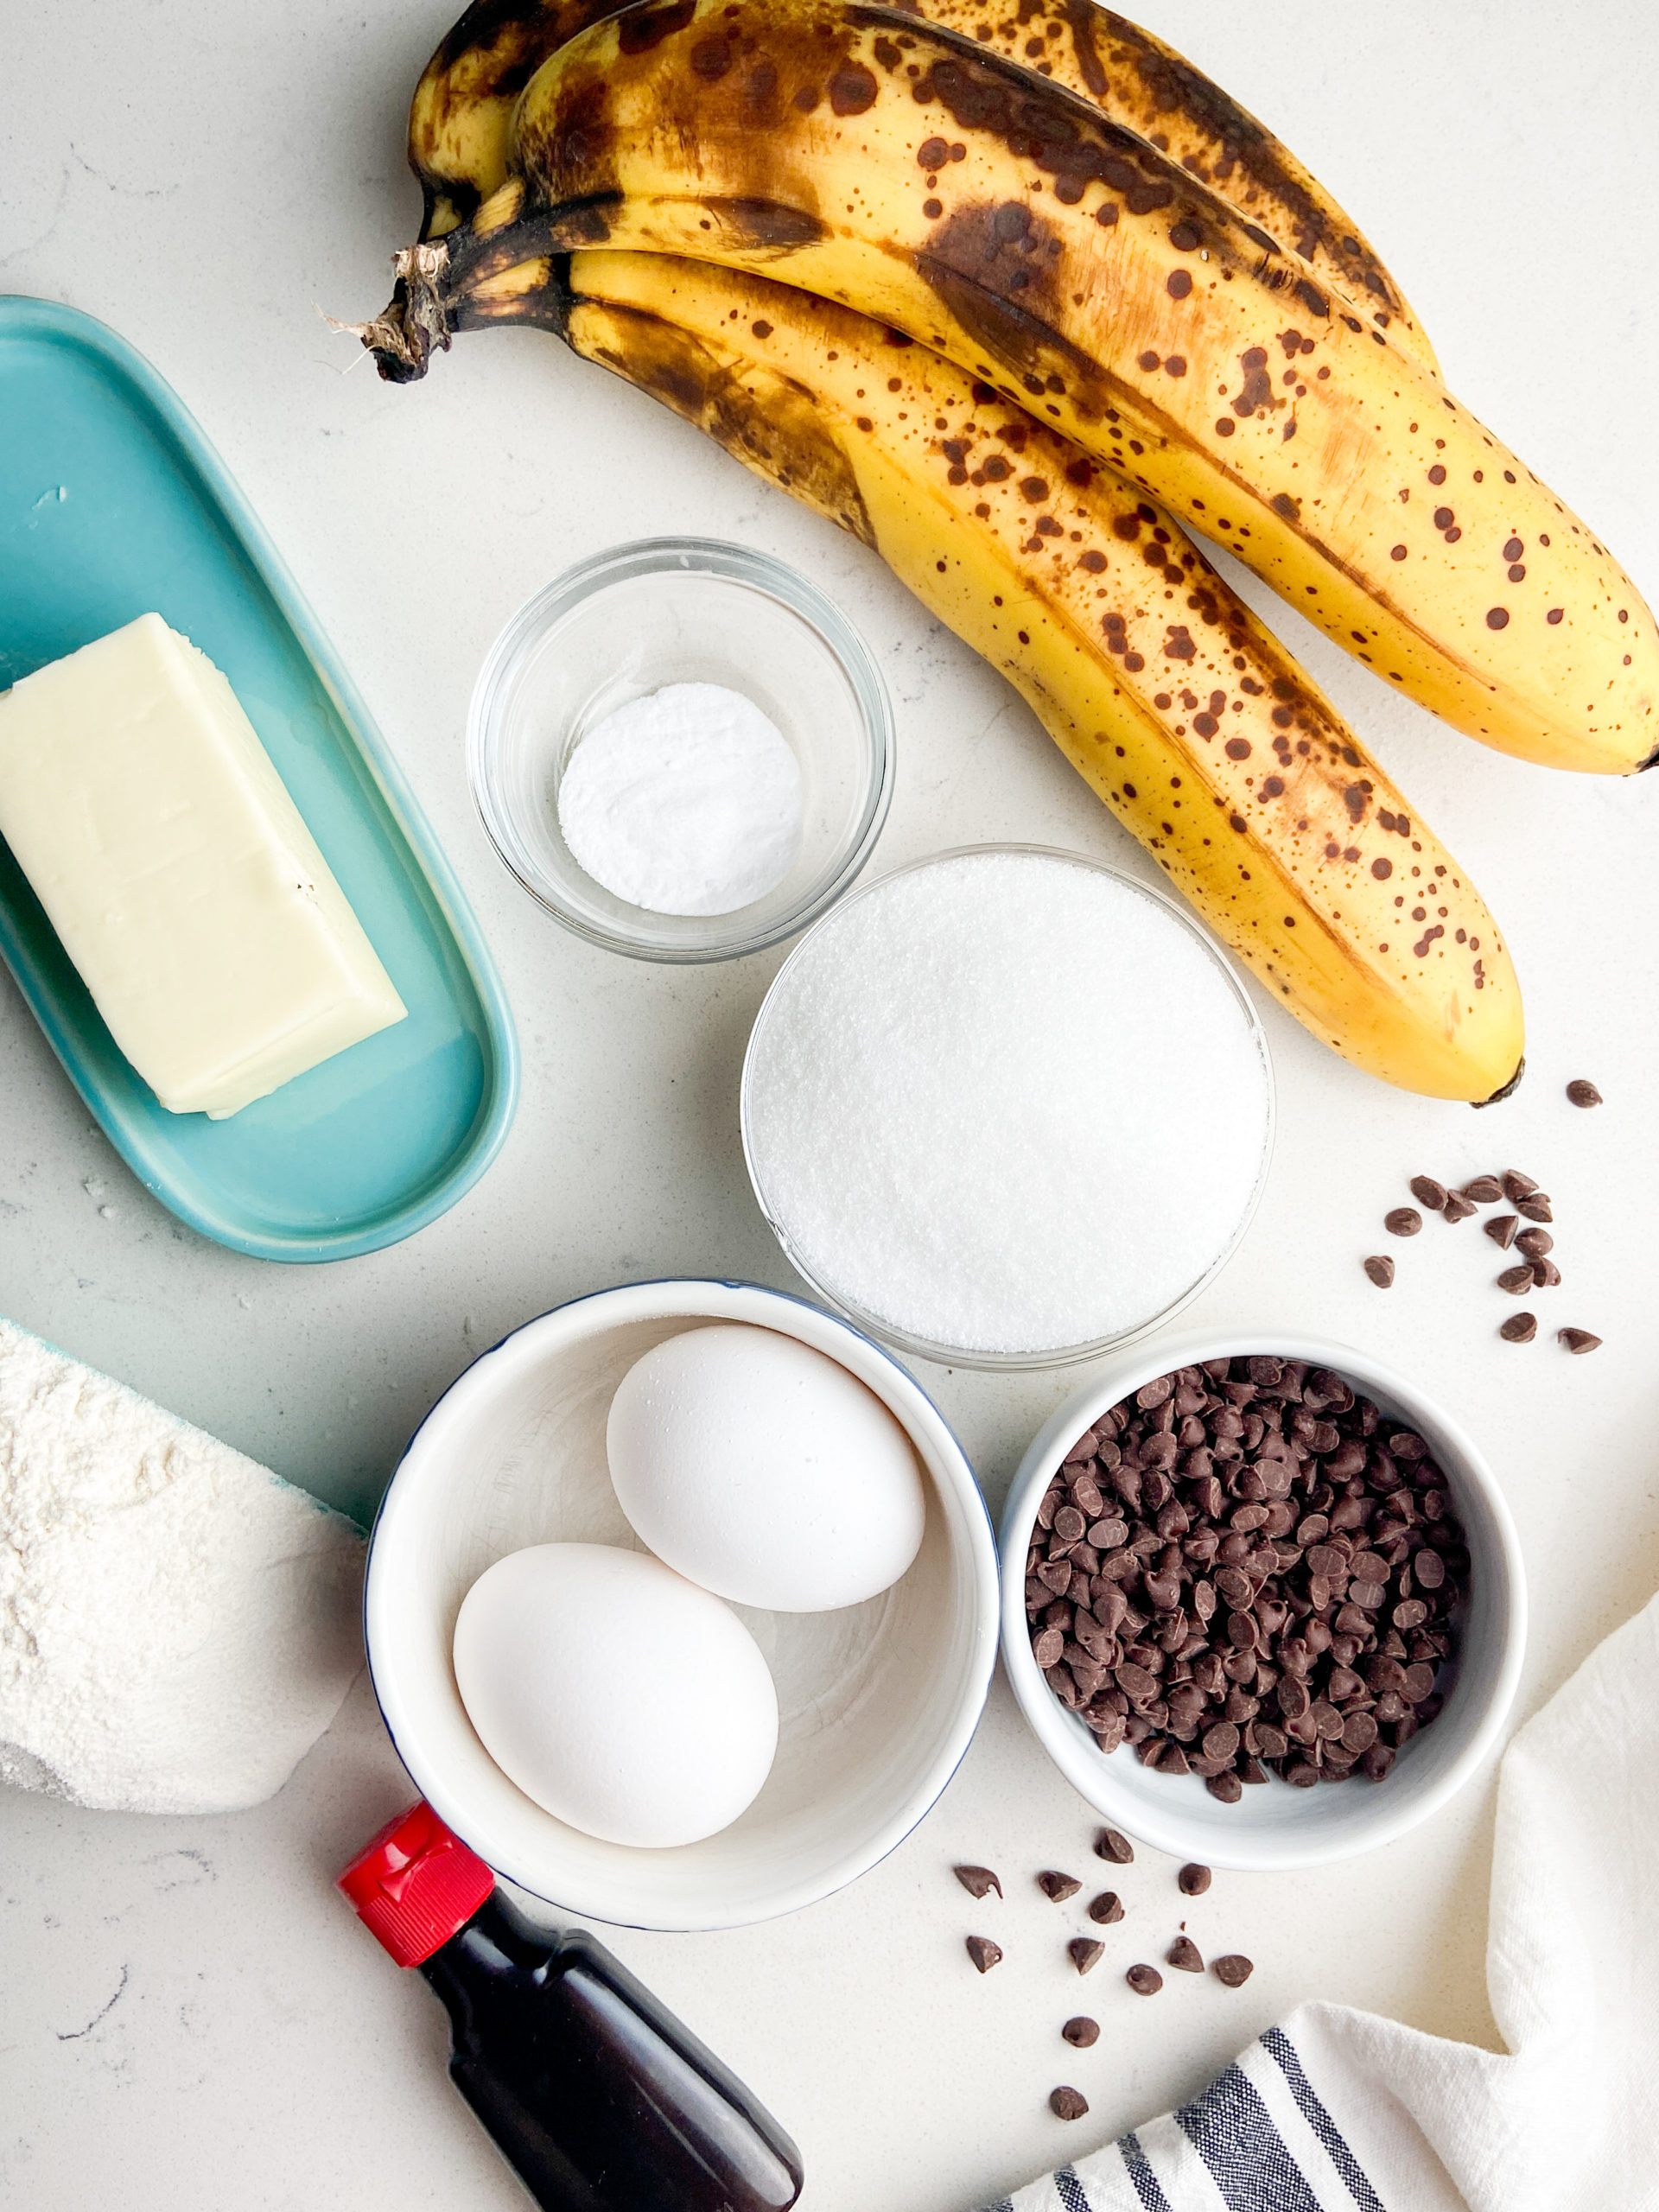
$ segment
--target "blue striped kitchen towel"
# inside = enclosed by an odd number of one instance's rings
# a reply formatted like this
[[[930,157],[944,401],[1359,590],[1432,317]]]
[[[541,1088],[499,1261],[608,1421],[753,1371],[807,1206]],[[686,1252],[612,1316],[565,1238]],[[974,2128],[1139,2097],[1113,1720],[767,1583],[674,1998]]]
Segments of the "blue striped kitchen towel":
[[[988,2208],[988,2212],[1659,2212],[1659,1891],[1649,1872],[1659,1835],[1659,1599],[1607,1640],[1510,1744],[1500,1771],[1486,1967],[1492,2014],[1506,2049],[1485,2051],[1337,2005],[1308,2004],[1265,2033],[1197,2098]]]

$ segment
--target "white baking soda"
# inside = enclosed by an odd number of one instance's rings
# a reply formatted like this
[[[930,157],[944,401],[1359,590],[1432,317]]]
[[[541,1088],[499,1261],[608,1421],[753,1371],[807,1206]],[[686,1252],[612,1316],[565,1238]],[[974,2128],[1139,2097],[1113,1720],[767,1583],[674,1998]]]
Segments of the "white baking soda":
[[[775,725],[750,699],[721,685],[683,682],[663,687],[607,715],[577,745],[560,784],[557,805],[561,832],[578,864],[607,890],[636,906],[671,916],[711,916],[733,912],[764,897],[787,876],[799,852],[804,823],[803,782],[795,754]]]
[[[1165,905],[1125,880],[1058,855],[988,851],[950,856],[877,884],[823,921],[782,971],[756,1027],[744,1084],[747,1146],[761,1203],[806,1273],[831,1294],[906,1335],[979,1355],[1041,1354],[1116,1336],[1159,1316],[1205,1276],[1242,1230],[1264,1167],[1271,1127],[1271,1083],[1259,1034],[1221,962]]]

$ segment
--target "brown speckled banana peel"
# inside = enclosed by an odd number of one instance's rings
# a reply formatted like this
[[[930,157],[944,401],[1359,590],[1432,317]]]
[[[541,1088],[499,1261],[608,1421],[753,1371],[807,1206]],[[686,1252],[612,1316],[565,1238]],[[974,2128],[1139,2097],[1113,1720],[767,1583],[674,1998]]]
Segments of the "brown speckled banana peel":
[[[1014,0],[987,6],[979,0],[919,0],[913,11],[1045,76],[1090,101],[1109,118],[1140,134],[1221,194],[1244,217],[1294,249],[1312,269],[1437,374],[1433,354],[1398,285],[1351,219],[1275,136],[1178,52],[1095,0]],[[540,63],[587,26],[614,12],[615,0],[474,0],[427,65],[410,106],[408,157],[426,196],[423,241],[454,230],[507,180],[512,118],[518,96]]]
[[[541,66],[516,111],[513,177],[466,228],[401,260],[410,288],[404,329],[383,318],[371,336],[392,374],[420,373],[429,342],[461,322],[467,290],[517,262],[584,244],[676,253],[756,270],[872,315],[1003,388],[1224,545],[1379,677],[1476,738],[1546,765],[1619,774],[1645,765],[1659,741],[1659,632],[1631,582],[1583,525],[1421,367],[1321,288],[1305,263],[1243,222],[1213,191],[1061,89],[902,12],[815,0],[699,0],[689,22],[681,1],[632,9],[584,32]]]
[[[599,251],[574,256],[566,288],[547,264],[499,277],[493,300],[510,310],[513,291],[537,296],[531,319],[561,329],[573,348],[661,398],[760,474],[865,540],[938,617],[1011,679],[1075,766],[1262,983],[1319,1039],[1374,1076],[1427,1096],[1481,1103],[1515,1077],[1524,1044],[1519,985],[1498,931],[1464,870],[1427,828],[1290,656],[1236,598],[1172,518],[1090,461],[1077,447],[943,360],[849,310],[749,275],[664,257]]]

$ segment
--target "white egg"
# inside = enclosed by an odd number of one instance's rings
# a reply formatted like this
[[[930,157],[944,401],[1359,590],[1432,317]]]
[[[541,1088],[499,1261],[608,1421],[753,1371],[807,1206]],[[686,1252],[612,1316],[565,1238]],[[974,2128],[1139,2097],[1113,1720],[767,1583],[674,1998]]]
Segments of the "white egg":
[[[617,1389],[607,1420],[607,1452],[613,1483],[624,1511],[645,1545],[678,1572],[732,1602],[781,1611],[811,1612],[852,1605],[888,1587],[909,1568],[921,1543],[925,1518],[924,1483],[908,1439],[888,1409],[847,1370],[816,1350],[767,1328],[734,1323],[686,1331],[658,1344],[633,1364]]]
[[[745,1625],[718,1599],[645,1554],[588,1543],[550,1543],[518,1551],[496,1562],[471,1586],[458,1613],[453,1646],[455,1678],[470,1720],[493,1760],[528,1797],[569,1825],[609,1842],[652,1848],[691,1844],[732,1824],[760,1793],[774,1758],[778,1732],[777,1694],[765,1660]]]

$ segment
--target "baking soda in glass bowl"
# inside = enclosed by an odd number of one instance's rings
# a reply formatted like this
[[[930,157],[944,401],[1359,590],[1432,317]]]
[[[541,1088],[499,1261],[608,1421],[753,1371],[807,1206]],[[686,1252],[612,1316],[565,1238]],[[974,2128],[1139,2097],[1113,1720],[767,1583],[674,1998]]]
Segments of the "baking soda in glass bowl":
[[[1210,1280],[1242,1237],[1259,1194],[1270,1152],[1274,1095],[1264,1039],[1249,1000],[1223,957],[1169,899],[1084,858],[1038,849],[999,846],[944,855],[891,876],[845,899],[811,930],[781,970],[757,1018],[743,1071],[743,1140],[761,1207],[796,1267],[836,1305],[906,1350],[971,1363],[1046,1364],[1093,1354],[1162,1320]]]

